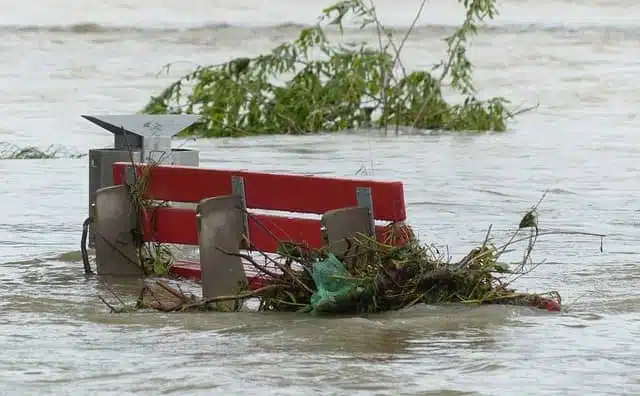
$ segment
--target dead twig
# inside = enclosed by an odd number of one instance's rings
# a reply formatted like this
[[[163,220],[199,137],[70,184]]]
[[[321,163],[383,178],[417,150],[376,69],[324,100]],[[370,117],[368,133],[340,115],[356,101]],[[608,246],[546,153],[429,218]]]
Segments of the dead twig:
[[[239,257],[245,260],[251,264],[255,268],[259,271],[272,278],[276,278],[279,276],[269,270],[264,266],[259,264],[248,254],[239,253],[233,252],[228,251],[217,246],[216,249],[224,254],[232,256]]]
[[[114,307],[109,303],[101,296],[98,296],[98,297],[102,302],[103,303],[110,309],[111,313],[116,313],[120,311]]]

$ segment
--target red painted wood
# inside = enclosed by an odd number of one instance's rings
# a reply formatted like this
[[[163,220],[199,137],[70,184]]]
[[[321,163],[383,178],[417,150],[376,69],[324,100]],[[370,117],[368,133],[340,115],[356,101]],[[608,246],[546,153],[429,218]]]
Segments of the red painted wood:
[[[183,260],[179,260],[174,263],[169,269],[171,273],[179,277],[184,279],[197,281],[201,280],[201,267],[199,261]]]
[[[170,267],[170,272],[174,275],[184,279],[196,281],[201,281],[201,268],[199,262],[195,261],[178,261]],[[266,279],[259,276],[250,276],[247,277],[249,289],[254,290],[264,287]]]
[[[357,205],[356,187],[370,187],[372,191],[375,219],[390,221],[405,221],[406,215],[403,186],[402,182],[346,179],[324,177],[253,172],[234,170],[221,170],[179,166],[164,165],[151,167],[147,190],[149,198],[160,200],[196,203],[205,198],[227,195],[232,193],[231,176],[242,176],[244,180],[247,208],[321,214],[329,210]],[[131,164],[124,162],[113,164],[114,184],[124,184],[125,168]],[[138,165],[139,173],[145,165]]]
[[[319,248],[323,245],[320,220],[259,214],[251,214],[249,221],[249,236],[252,243],[257,249],[264,252],[275,253],[280,241],[293,241],[304,244],[312,248]],[[199,240],[195,210],[182,208],[160,207],[154,210],[147,211],[143,217],[142,225],[145,241],[152,242],[170,243],[190,245],[199,245]],[[385,241],[388,230],[386,226],[376,226],[376,232],[378,240]]]
[[[148,185],[148,197],[159,200],[197,203],[204,198],[231,194],[231,176],[243,176],[248,208],[321,214],[329,210],[357,205],[356,187],[371,187],[376,219],[391,221],[403,221],[406,216],[402,182],[365,181],[349,179],[273,174],[239,171],[205,169],[189,167],[160,166],[151,168],[152,173]],[[322,244],[320,220],[259,214],[251,214],[249,221],[249,232],[252,245],[264,252],[275,252],[280,241],[293,241],[303,243],[312,248],[320,248]],[[145,240],[150,241],[195,245],[199,244],[195,211],[191,209],[163,207],[144,213],[142,221]],[[171,267],[172,273],[183,278],[197,280],[201,279],[200,263],[196,261],[180,261]],[[129,163],[118,163],[113,166],[115,184],[124,183],[124,172]],[[255,275],[248,270],[248,278],[251,289],[260,288],[264,283],[264,278]],[[379,241],[389,241],[388,227],[376,226],[376,233]],[[402,244],[407,234],[399,233],[390,240],[391,244]],[[142,171],[143,166],[138,166],[138,174]]]
[[[145,241],[150,242],[170,243],[190,245],[199,245],[199,240],[197,232],[197,225],[196,214],[194,210],[190,209],[163,207],[148,210],[143,214],[141,224]]]
[[[323,244],[320,222],[314,219],[292,218],[277,216],[253,214],[249,219],[249,238],[252,244],[260,251],[275,253],[279,245],[279,241],[294,241],[313,248],[320,248]]]

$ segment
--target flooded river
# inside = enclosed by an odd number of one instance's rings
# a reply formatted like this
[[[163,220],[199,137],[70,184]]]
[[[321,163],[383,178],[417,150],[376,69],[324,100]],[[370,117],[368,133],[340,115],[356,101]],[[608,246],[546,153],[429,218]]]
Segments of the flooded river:
[[[452,255],[459,256],[482,240],[490,223],[501,241],[547,188],[552,190],[539,211],[544,228],[607,233],[602,254],[598,239],[570,236],[550,238],[540,243],[534,259],[547,261],[516,285],[524,291],[559,290],[570,310],[562,315],[510,307],[454,308],[423,307],[406,312],[361,318],[321,319],[278,314],[110,315],[96,296],[109,294],[99,280],[84,277],[78,253],[81,225],[87,210],[88,171],[86,159],[0,160],[0,394],[105,395],[145,394],[296,395],[636,395],[640,394],[640,266],[640,202],[640,142],[638,113],[640,60],[640,2],[629,0],[542,1],[514,0],[502,7],[502,16],[475,41],[476,82],[483,95],[505,95],[517,105],[541,105],[512,124],[510,133],[478,136],[432,135],[381,136],[371,133],[305,137],[274,137],[190,142],[186,145],[201,150],[202,166],[353,175],[364,165],[373,176],[404,180],[410,220],[423,240],[449,246]],[[252,55],[294,35],[301,24],[312,23],[325,2],[284,0],[137,0],[38,0],[23,2],[0,0],[0,88],[0,141],[22,146],[60,144],[76,152],[112,144],[110,135],[80,118],[80,114],[129,113],[138,111],[155,92],[195,64],[217,63],[241,55]],[[441,57],[443,34],[462,17],[452,0],[429,5],[404,54],[410,67],[427,66]],[[415,0],[377,0],[384,23],[406,29],[419,5]],[[180,62],[169,76],[155,74],[168,62]],[[347,34],[360,39],[370,34],[352,31]]]

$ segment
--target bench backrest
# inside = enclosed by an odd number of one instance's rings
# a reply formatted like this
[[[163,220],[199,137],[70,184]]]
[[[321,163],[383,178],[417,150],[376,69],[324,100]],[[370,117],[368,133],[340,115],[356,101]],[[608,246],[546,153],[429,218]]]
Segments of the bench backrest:
[[[296,217],[294,213],[307,213],[321,215],[330,210],[359,205],[358,192],[371,191],[365,198],[371,200],[374,219],[390,222],[403,222],[406,218],[403,183],[395,181],[378,181],[284,174],[278,174],[232,170],[222,170],[170,165],[155,165],[148,168],[149,175],[146,181],[147,199],[176,202],[199,203],[201,199],[234,194],[243,194],[247,209],[293,212],[290,216],[253,213],[248,219],[248,232],[250,241],[256,248],[266,252],[275,252],[279,240],[293,241],[306,244],[314,249],[323,246],[320,220]],[[143,216],[143,233],[146,241],[194,245],[199,245],[196,210],[172,207],[161,207],[154,210],[152,215]],[[133,167],[130,162],[113,163],[114,184],[125,184],[127,177],[127,168]],[[376,226],[376,233],[380,239],[385,226]],[[137,163],[136,167],[139,176],[146,165]]]

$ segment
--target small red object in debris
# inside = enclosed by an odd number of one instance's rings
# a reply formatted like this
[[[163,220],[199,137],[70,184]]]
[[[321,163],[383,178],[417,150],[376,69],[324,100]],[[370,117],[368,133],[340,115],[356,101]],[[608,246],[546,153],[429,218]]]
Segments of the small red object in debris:
[[[561,304],[551,299],[543,298],[542,298],[539,304],[539,308],[546,309],[547,311],[556,312],[560,312],[561,310]]]
[[[268,280],[263,277],[248,277],[248,282],[249,290],[255,290],[260,289],[266,286],[266,281]]]

